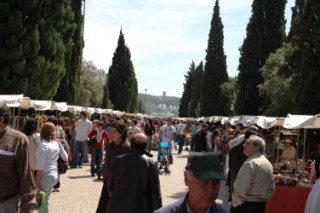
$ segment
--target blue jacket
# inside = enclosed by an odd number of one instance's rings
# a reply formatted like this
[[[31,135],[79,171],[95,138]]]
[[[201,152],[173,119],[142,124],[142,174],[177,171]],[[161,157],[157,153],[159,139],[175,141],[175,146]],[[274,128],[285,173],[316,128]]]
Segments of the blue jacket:
[[[159,209],[154,211],[154,213],[188,213],[187,210],[187,205],[186,201],[187,195],[186,197],[175,202],[169,204]],[[230,212],[221,206],[215,203],[210,208],[208,213],[228,213]]]

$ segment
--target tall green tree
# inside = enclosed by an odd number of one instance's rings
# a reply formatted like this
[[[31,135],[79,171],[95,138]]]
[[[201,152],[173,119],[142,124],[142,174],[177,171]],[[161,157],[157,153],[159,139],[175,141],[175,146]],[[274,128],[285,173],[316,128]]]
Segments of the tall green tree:
[[[181,99],[180,98],[179,113],[179,117],[189,117],[189,104],[192,96],[193,86],[194,77],[195,71],[195,64],[192,60],[191,66],[190,64],[189,70],[185,76],[184,74],[185,79],[184,88]]]
[[[3,82],[7,82],[1,85],[0,91],[7,94],[17,93],[21,93],[33,99],[52,99],[56,93],[62,78],[65,74],[65,44],[63,38],[63,33],[68,27],[68,19],[66,18],[69,14],[68,2],[60,0],[56,1],[51,0],[45,1],[13,1],[7,0],[0,3],[1,16],[0,23],[1,27],[0,42],[0,64]]]
[[[316,0],[307,0],[304,9],[303,14],[297,24],[297,28],[294,32],[292,43],[293,47],[297,50],[293,55],[290,61],[293,68],[293,85],[296,89],[295,95],[295,113],[302,114],[315,114],[319,113],[320,96],[317,92],[320,88],[319,82],[320,78],[320,23],[319,19],[320,15],[320,2]]]
[[[136,113],[138,109],[138,87],[136,78],[133,64],[131,60],[131,54],[129,48],[126,46],[124,36],[121,28],[119,37],[118,42],[112,61],[112,65],[110,66],[108,74],[109,74],[108,85],[109,97],[114,106],[115,110],[125,111],[127,112]]]
[[[208,42],[207,53],[205,60],[204,75],[201,88],[200,109],[200,116],[221,115],[225,115],[225,106],[227,101],[225,97],[221,95],[221,85],[228,81],[228,76],[226,62],[226,57],[223,46],[224,44],[223,24],[221,20],[220,13],[219,1],[217,0],[216,1],[214,8],[213,16],[211,21],[211,25]]]
[[[198,117],[196,113],[196,110],[199,105],[199,103],[201,95],[201,86],[203,79],[204,72],[203,67],[203,62],[201,61],[199,65],[196,67],[194,75],[192,90],[192,93],[189,105],[189,117]]]
[[[271,53],[275,52],[283,44],[285,37],[285,28],[284,13],[286,0],[254,0],[252,6],[252,13],[247,28],[247,36],[244,40],[243,44],[240,49],[240,56],[238,68],[239,72],[237,85],[239,90],[235,104],[235,109],[237,114],[260,115],[263,102],[263,97],[260,96],[257,86],[263,82],[262,69],[261,69],[269,55]]]
[[[65,4],[69,4],[70,10],[69,14],[65,17],[68,18],[68,26],[65,30],[63,34],[64,41],[66,49],[65,58],[65,63],[66,73],[62,79],[59,87],[54,99],[57,101],[65,101],[71,104],[76,104],[76,95],[79,89],[81,66],[82,53],[84,44],[83,37],[83,26],[84,26],[82,10],[82,0],[76,0],[74,1],[65,1]]]
[[[287,36],[287,42],[290,42],[292,39],[292,35],[293,37],[294,32],[293,32],[297,22],[299,22],[301,16],[302,16],[305,3],[305,0],[295,0],[295,6],[291,8],[292,12],[291,20],[291,24],[289,32]]]

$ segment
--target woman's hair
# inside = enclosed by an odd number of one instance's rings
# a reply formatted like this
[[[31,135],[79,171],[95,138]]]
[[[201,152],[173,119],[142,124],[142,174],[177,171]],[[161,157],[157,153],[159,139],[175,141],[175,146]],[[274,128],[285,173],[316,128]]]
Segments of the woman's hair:
[[[23,133],[24,133],[28,136],[33,134],[36,130],[38,125],[38,121],[37,120],[33,118],[29,118],[26,122],[26,123],[23,129]]]
[[[40,135],[41,139],[44,139],[49,141],[55,138],[56,130],[56,128],[53,123],[49,122],[48,122],[44,124],[43,124],[40,131]]]
[[[123,120],[118,120],[114,121],[111,125],[111,127],[116,129],[122,136],[122,140],[125,141],[127,137],[128,131],[127,132],[127,127]]]
[[[52,123],[56,126],[58,124],[58,120],[53,116],[49,116],[47,119],[47,122],[51,122]]]
[[[220,131],[217,129],[216,128],[213,132],[212,136],[215,137],[220,137]]]

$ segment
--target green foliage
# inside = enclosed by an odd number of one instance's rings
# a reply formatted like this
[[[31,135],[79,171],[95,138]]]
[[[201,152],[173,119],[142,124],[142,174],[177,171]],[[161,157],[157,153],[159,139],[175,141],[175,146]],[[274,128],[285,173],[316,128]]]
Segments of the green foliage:
[[[228,81],[221,85],[221,94],[227,101],[225,105],[224,111],[227,113],[224,115],[235,115],[233,114],[234,110],[234,101],[236,98],[236,94],[237,88],[236,90],[237,84],[237,79],[235,78],[229,78],[229,81]]]
[[[196,117],[196,110],[199,104],[200,99],[201,95],[201,86],[203,78],[204,71],[203,68],[203,63],[202,60],[198,66],[197,66],[195,70],[193,84],[193,88],[190,102],[189,107],[189,114],[188,112],[189,117]]]
[[[220,12],[219,1],[217,0],[214,7],[214,11],[211,23],[211,27],[209,35],[207,51],[206,60],[201,88],[200,109],[200,116],[224,115],[226,114],[225,107],[227,101],[225,97],[221,95],[221,85],[228,81],[228,76],[226,64],[226,58],[223,47],[224,41],[223,29],[224,27],[221,20],[220,16]]]
[[[263,82],[262,73],[262,69],[261,69],[269,55],[271,53],[275,52],[283,44],[285,36],[284,25],[284,13],[286,0],[254,0],[252,6],[252,15],[247,26],[247,36],[244,40],[242,47],[240,49],[239,69],[238,86],[239,91],[235,103],[235,108],[236,114],[258,115],[261,114],[261,108],[263,104],[263,97],[260,96],[257,86]]]
[[[278,49],[275,53],[270,55],[263,67],[263,71],[262,73],[264,80],[263,84],[259,85],[259,89],[261,96],[265,97],[265,103],[262,110],[264,115],[275,116],[283,116],[285,117],[288,113],[293,112],[294,106],[294,95],[291,86],[292,76],[291,78],[292,73],[288,73],[288,66],[287,61],[289,57],[291,57],[293,50],[292,46],[289,44],[285,44],[282,48]]]
[[[65,62],[66,74],[62,79],[59,86],[58,90],[54,99],[57,101],[65,101],[71,104],[76,104],[76,95],[79,89],[81,66],[82,52],[84,44],[83,39],[83,29],[82,0],[78,0],[74,1],[65,1],[66,6],[69,2],[69,10],[68,15],[65,20],[68,25],[64,31],[63,36],[66,49],[65,58]]]
[[[141,100],[139,100],[138,112],[142,114],[145,114],[146,112],[146,110],[144,102]]]
[[[182,96],[180,100],[179,111],[179,117],[189,117],[189,106],[191,99],[192,95],[194,78],[195,70],[195,64],[192,60],[189,70],[185,76],[184,75],[185,79],[184,88]]]
[[[295,2],[295,6],[291,8],[292,12],[291,21],[291,25],[290,30],[286,39],[288,41],[286,42],[291,42],[292,40],[293,35],[298,22],[299,22],[299,17],[301,17],[302,16],[305,3],[305,0],[296,0]]]
[[[297,19],[297,24],[293,32],[292,44],[296,51],[293,53],[289,62],[293,71],[292,87],[295,87],[295,108],[294,112],[300,114],[315,114],[319,113],[320,96],[317,91],[319,91],[320,87],[319,80],[320,82],[320,74],[319,70],[320,66],[320,23],[319,19],[320,13],[320,2],[316,0],[308,0],[306,2],[302,16]]]
[[[102,101],[101,108],[106,109],[112,109],[113,107],[113,105],[109,98],[108,82],[108,74],[106,74],[105,84],[103,88],[103,97]]]
[[[80,78],[80,84],[79,93],[76,97],[78,105],[83,106],[100,108],[102,104],[103,94],[104,94],[103,90],[103,86],[105,82],[105,72],[103,69],[99,69],[94,65],[92,61],[83,61],[82,70]],[[101,107],[104,108],[106,107]]]
[[[108,74],[109,74],[108,85],[109,97],[112,102],[114,106],[114,110],[118,110],[132,113],[136,113],[138,109],[138,89],[137,82],[133,65],[129,48],[125,44],[124,36],[121,29],[119,37],[118,44],[112,60],[112,65],[110,66]]]
[[[0,71],[2,75],[2,83],[0,87],[0,93],[9,94],[17,94],[21,93],[33,99],[51,100],[55,95],[61,80],[65,74],[65,55],[67,46],[71,41],[64,38],[70,28],[69,20],[71,16],[69,1],[55,1],[51,0],[43,1],[11,1],[7,0],[0,2],[0,15],[1,13],[0,26],[1,30],[0,35]]]

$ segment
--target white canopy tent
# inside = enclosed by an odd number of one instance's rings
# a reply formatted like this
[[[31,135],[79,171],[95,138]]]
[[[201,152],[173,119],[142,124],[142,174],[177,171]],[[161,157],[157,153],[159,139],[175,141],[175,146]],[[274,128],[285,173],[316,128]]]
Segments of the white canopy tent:
[[[22,102],[23,96],[23,94],[18,94],[20,95],[0,95],[0,102],[6,103],[5,104],[9,107],[19,107],[21,102]]]

